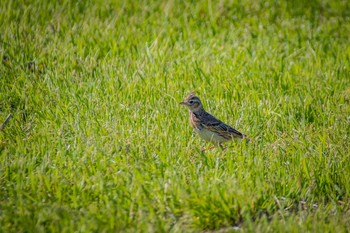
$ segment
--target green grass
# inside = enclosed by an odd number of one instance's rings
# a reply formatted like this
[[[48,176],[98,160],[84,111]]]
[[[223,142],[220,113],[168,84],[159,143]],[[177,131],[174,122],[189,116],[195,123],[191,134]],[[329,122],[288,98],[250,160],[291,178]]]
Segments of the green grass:
[[[0,232],[349,232],[350,211],[350,4],[346,1],[251,1],[139,1],[5,1],[0,2],[0,54],[3,60],[0,66],[0,125],[10,112],[14,116],[0,133]],[[228,143],[226,150],[215,149],[204,153],[200,150],[208,145],[193,133],[188,123],[188,111],[178,103],[192,90],[196,91],[209,112],[255,139],[251,144],[241,141]]]

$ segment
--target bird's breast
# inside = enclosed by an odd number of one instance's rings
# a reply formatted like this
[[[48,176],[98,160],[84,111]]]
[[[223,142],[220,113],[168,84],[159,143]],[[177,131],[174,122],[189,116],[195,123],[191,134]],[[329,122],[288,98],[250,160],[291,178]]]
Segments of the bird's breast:
[[[195,129],[199,128],[200,124],[200,120],[194,113],[190,112],[190,122],[191,126]]]

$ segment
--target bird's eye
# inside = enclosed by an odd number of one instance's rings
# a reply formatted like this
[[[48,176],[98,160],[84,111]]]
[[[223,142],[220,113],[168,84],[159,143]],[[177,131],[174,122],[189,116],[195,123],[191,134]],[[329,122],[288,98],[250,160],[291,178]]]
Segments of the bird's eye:
[[[193,104],[195,102],[191,100],[191,101],[188,102],[191,104]]]

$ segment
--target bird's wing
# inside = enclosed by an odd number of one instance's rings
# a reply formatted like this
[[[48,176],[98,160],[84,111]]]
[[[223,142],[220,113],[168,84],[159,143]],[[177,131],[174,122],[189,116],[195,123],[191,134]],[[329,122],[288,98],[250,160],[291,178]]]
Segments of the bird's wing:
[[[202,126],[207,129],[215,132],[221,135],[226,138],[238,137],[243,138],[245,135],[241,133],[235,129],[228,125],[224,124],[224,123],[213,116],[206,112],[201,117],[203,118],[201,122]]]

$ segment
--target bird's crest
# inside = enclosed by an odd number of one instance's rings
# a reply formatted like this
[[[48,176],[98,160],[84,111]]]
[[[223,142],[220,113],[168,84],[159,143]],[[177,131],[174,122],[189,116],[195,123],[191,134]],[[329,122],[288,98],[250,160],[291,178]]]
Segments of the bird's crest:
[[[192,91],[192,93],[191,91],[185,99],[187,101],[191,99],[191,98],[195,96],[195,91]]]

